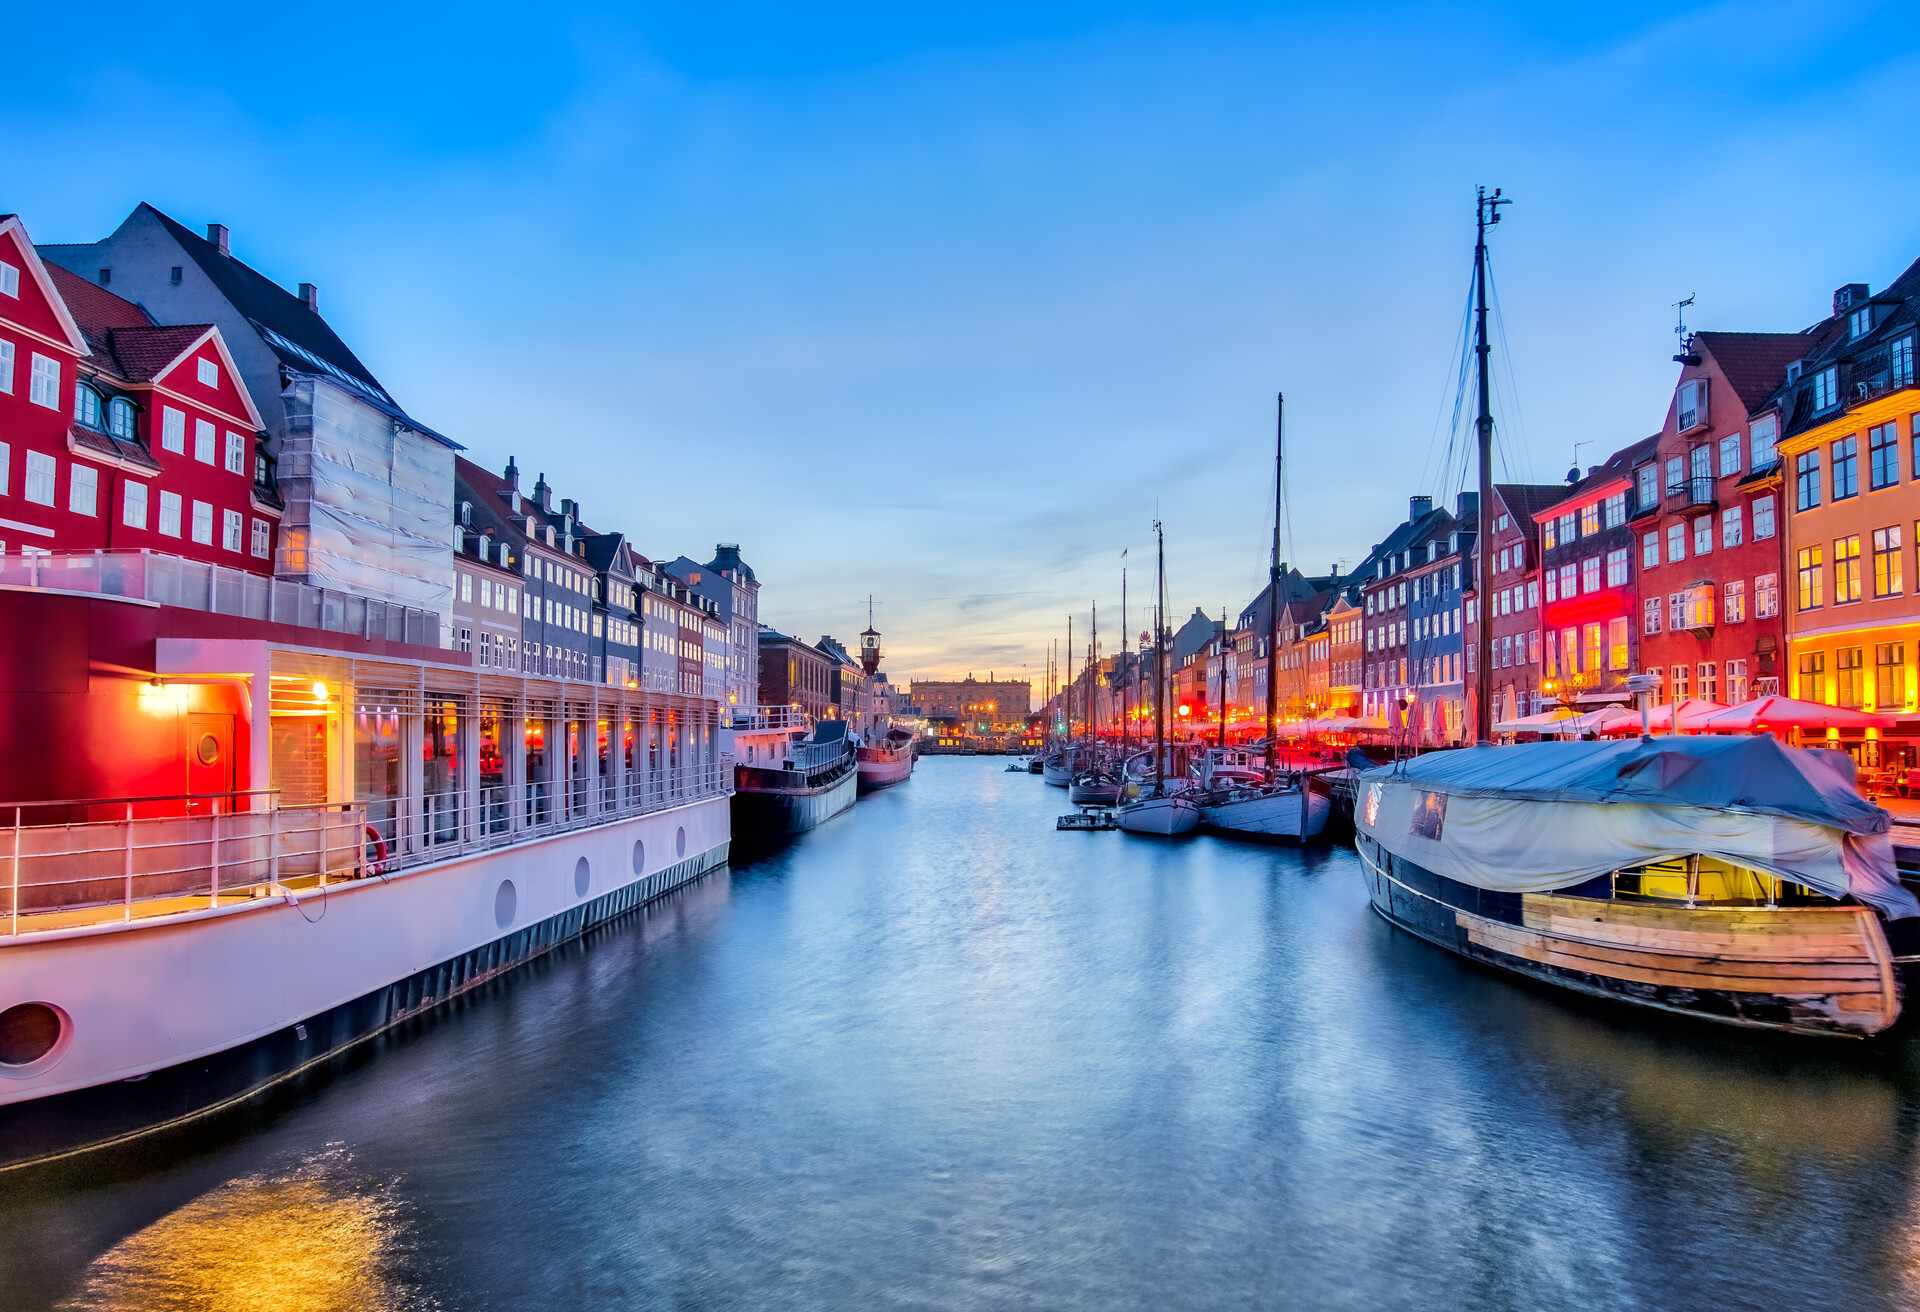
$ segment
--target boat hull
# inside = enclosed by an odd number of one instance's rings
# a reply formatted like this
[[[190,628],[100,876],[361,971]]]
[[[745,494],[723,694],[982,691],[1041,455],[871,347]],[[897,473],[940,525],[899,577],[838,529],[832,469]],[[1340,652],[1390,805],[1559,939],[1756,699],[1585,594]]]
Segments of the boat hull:
[[[1199,825],[1201,817],[1198,805],[1189,799],[1181,797],[1161,797],[1144,799],[1121,808],[1115,814],[1120,828],[1128,832],[1152,836],[1171,837],[1192,833]]]
[[[1072,783],[1072,770],[1068,763],[1049,761],[1043,764],[1042,772],[1045,783],[1051,786],[1066,788]]]
[[[1308,842],[1321,837],[1325,831],[1332,808],[1329,798],[1304,789],[1294,790],[1202,806],[1202,823],[1208,831],[1231,836],[1278,841]]]
[[[1357,841],[1372,907],[1388,922],[1460,956],[1576,992],[1721,1023],[1825,1037],[1867,1038],[1892,1026],[1901,1011],[1900,984],[1882,927],[1873,912],[1865,907],[1695,908],[1627,903],[1563,894],[1516,894],[1473,888],[1396,858],[1362,835]]]
[[[862,749],[858,764],[858,788],[860,792],[872,792],[903,782],[910,778],[915,766],[915,755],[911,748],[896,752],[879,749]]]
[[[1087,782],[1075,781],[1069,785],[1069,803],[1078,806],[1094,806],[1109,807],[1117,805],[1121,796],[1121,785],[1113,782]]]
[[[733,831],[737,842],[748,845],[778,841],[810,830],[837,816],[852,806],[857,798],[857,770],[849,768],[831,782],[816,788],[753,789],[742,786],[733,796]]]
[[[400,1023],[423,1014],[725,864],[729,849],[727,801],[718,796],[667,810],[418,867],[384,879],[365,879],[210,911],[23,936],[0,949],[0,996],[43,1000],[68,1016],[71,1040],[45,1068],[0,1079],[0,1172],[43,1165],[136,1140],[263,1097]]]

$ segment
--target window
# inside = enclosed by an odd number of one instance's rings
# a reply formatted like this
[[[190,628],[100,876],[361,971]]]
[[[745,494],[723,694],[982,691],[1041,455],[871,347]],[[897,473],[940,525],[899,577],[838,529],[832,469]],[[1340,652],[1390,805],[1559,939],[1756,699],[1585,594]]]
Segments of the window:
[[[1693,549],[1696,556],[1710,554],[1713,548],[1714,536],[1714,524],[1711,515],[1703,515],[1693,520]]]
[[[1671,667],[1670,676],[1671,687],[1668,691],[1669,700],[1676,705],[1689,698],[1690,667],[1684,664],[1677,664]]]
[[[1729,580],[1724,584],[1722,604],[1722,621],[1726,624],[1736,624],[1744,622],[1746,614],[1745,580]]]
[[[1609,587],[1618,587],[1626,584],[1628,580],[1629,562],[1628,548],[1622,547],[1610,550],[1606,558],[1606,582]]]
[[[211,422],[203,418],[196,418],[194,438],[194,460],[211,465],[215,462],[215,428]]]
[[[1676,429],[1683,432],[1708,422],[1708,385],[1705,379],[1693,379],[1681,383],[1678,390],[1676,404],[1677,416]]]
[[[1619,492],[1607,498],[1603,507],[1604,525],[1609,528],[1619,527],[1626,522],[1627,500],[1625,492]]]
[[[1753,523],[1753,537],[1756,542],[1772,538],[1775,532],[1774,503],[1770,495],[1757,498],[1751,503]]]
[[[1685,549],[1686,525],[1681,521],[1675,521],[1667,527],[1667,562],[1672,563],[1685,560]]]
[[[1850,435],[1831,444],[1831,478],[1832,500],[1837,501],[1849,498],[1857,494],[1857,435]]]
[[[1602,626],[1597,622],[1589,622],[1582,627],[1583,649],[1583,669],[1589,671],[1597,671],[1601,668],[1602,650]],[[1568,630],[1570,636],[1573,631]]]
[[[1558,631],[1553,631],[1548,634],[1545,646],[1545,667],[1544,672],[1547,677],[1556,677],[1559,672],[1559,658]]]
[[[1817,413],[1831,408],[1837,403],[1837,370],[1831,366],[1816,375],[1813,382],[1813,393],[1814,409]]]
[[[237,511],[228,509],[222,511],[222,544],[224,549],[236,553],[243,552],[244,515]]]
[[[1863,306],[1851,312],[1848,320],[1850,338],[1858,338],[1872,329],[1872,311],[1871,306]]]
[[[1601,585],[1601,559],[1597,556],[1589,556],[1581,562],[1581,582],[1582,591],[1588,593],[1598,591]]]
[[[1636,473],[1637,500],[1639,508],[1648,508],[1657,504],[1659,496],[1657,483],[1658,471],[1654,464],[1650,463],[1639,468]]]
[[[1712,448],[1703,444],[1691,448],[1689,452],[1689,478],[1697,489],[1704,483],[1710,482],[1712,478]]]
[[[1817,449],[1799,453],[1795,458],[1796,511],[1804,511],[1821,505],[1821,475],[1819,454]]]
[[[1643,604],[1643,633],[1648,634],[1659,634],[1662,630],[1662,603],[1659,597],[1648,597]]]
[[[1743,537],[1742,507],[1738,504],[1723,509],[1721,520],[1721,544],[1723,548],[1733,548],[1741,545]]]
[[[1875,708],[1882,710],[1905,706],[1907,702],[1904,653],[1904,643],[1882,643],[1875,646]]]
[[[70,465],[69,512],[92,517],[97,513],[97,471],[92,467],[75,462]]]
[[[1800,549],[1797,554],[1797,609],[1803,611],[1818,608],[1823,605],[1824,581],[1824,570],[1823,549],[1817,545]]]
[[[181,534],[181,497],[176,493],[162,490],[160,494],[158,532],[178,538]]]
[[[32,354],[29,398],[32,402],[50,409],[59,410],[63,408],[60,397],[61,383],[60,365],[57,360],[37,353]]]
[[[123,524],[130,528],[145,529],[147,525],[148,507],[148,489],[145,484],[130,480],[123,483]]]
[[[197,360],[197,376],[199,383],[210,388],[219,386],[219,369],[215,361],[202,357]]]
[[[185,454],[185,413],[171,406],[164,408],[162,414],[162,446],[164,450],[178,454]]]
[[[98,392],[85,385],[77,385],[75,392],[75,408],[74,417],[76,422],[97,430],[104,428],[101,397]]]
[[[1629,629],[1627,617],[1621,616],[1608,621],[1608,669],[1619,671],[1627,669],[1629,661]]]
[[[1801,654],[1797,663],[1798,677],[1794,695],[1805,700],[1823,700],[1825,695],[1825,657],[1822,651],[1809,651]]]
[[[107,405],[107,431],[119,440],[130,441],[134,440],[135,413],[131,402],[121,397],[116,397]]]
[[[1666,462],[1665,468],[1667,489],[1671,494],[1684,490],[1685,478],[1685,462],[1681,456],[1672,456]]]
[[[1748,700],[1747,660],[1743,659],[1730,659],[1725,664],[1726,682],[1726,697],[1729,704],[1737,704]]]
[[[1897,427],[1892,421],[1871,428],[1868,432],[1870,459],[1870,489],[1877,490],[1899,482],[1899,461]]]
[[[1909,386],[1914,383],[1914,336],[1909,334],[1894,341],[1890,348],[1890,387],[1897,388]]]
[[[1545,573],[1545,594],[1547,602],[1555,602],[1558,598],[1558,572],[1550,570]]]
[[[1583,507],[1580,512],[1580,532],[1583,537],[1597,534],[1601,528],[1601,507],[1597,502]]]
[[[265,559],[270,556],[270,527],[268,521],[254,517],[251,521],[251,555],[256,558]]]
[[[11,341],[0,340],[0,393],[10,394],[14,393],[14,373],[15,347]]]
[[[40,452],[28,451],[26,461],[26,473],[24,496],[30,502],[49,507],[54,506],[56,469],[55,457]]]
[[[1721,438],[1719,445],[1719,473],[1722,477],[1740,473],[1740,469],[1742,438],[1740,433],[1736,432]]]
[[[1753,597],[1755,619],[1764,619],[1776,617],[1779,612],[1779,590],[1778,575],[1771,573],[1758,575],[1754,581]]]
[[[1652,569],[1660,564],[1660,551],[1659,536],[1657,532],[1649,531],[1643,535],[1642,544],[1642,563],[1643,569]]]
[[[230,431],[225,434],[224,468],[230,473],[244,475],[246,471],[245,450],[245,441],[240,434]]]
[[[1560,592],[1563,600],[1578,595],[1577,565],[1570,562],[1560,567]]]
[[[1750,468],[1757,471],[1773,464],[1777,460],[1776,444],[1778,429],[1778,417],[1770,415],[1753,421],[1749,435]]]
[[[5,261],[0,261],[0,295],[17,298],[19,283],[19,267]]]
[[[191,537],[194,542],[211,546],[213,538],[213,521],[212,506],[207,502],[196,500],[192,502]]]
[[[1858,534],[1834,539],[1834,603],[1839,604],[1857,601],[1861,597],[1860,540]]]
[[[1899,595],[1902,590],[1902,536],[1900,526],[1895,525],[1875,530],[1872,535],[1874,595],[1877,599]]]
[[[1700,662],[1696,668],[1697,682],[1697,697],[1707,701],[1715,700],[1718,690],[1718,668],[1716,662]]]
[[[1841,647],[1835,651],[1835,701],[1838,706],[1849,708],[1858,708],[1862,705],[1863,679],[1863,647]]]
[[[1559,517],[1557,521],[1559,540],[1562,545],[1572,542],[1576,537],[1576,515],[1569,513]]]

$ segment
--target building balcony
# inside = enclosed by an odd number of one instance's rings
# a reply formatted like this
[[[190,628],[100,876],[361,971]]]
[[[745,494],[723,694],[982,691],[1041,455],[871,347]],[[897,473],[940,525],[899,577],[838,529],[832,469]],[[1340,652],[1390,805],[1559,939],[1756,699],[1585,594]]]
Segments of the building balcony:
[[[1711,476],[1693,476],[1668,484],[1666,491],[1666,500],[1668,505],[1683,507],[1710,507],[1716,503],[1714,480]]]

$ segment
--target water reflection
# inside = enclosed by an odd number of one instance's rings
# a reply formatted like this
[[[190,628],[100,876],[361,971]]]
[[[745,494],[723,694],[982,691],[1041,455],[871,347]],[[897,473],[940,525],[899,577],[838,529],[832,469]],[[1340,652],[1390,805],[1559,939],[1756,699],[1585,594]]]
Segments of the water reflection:
[[[409,1286],[395,1273],[410,1243],[404,1205],[393,1188],[355,1180],[349,1153],[336,1145],[281,1173],[244,1176],[217,1187],[125,1238],[90,1263],[75,1294],[58,1305],[63,1308],[147,1312],[410,1312],[437,1307],[435,1299]]]

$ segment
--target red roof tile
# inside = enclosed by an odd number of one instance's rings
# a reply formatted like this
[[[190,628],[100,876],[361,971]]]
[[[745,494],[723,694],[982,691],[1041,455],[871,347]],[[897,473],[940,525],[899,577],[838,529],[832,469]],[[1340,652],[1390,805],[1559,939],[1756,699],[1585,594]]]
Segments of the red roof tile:
[[[1816,344],[1816,336],[1806,333],[1700,332],[1693,337],[1696,346],[1711,357],[1750,414],[1765,408],[1773,392],[1784,382],[1787,365],[1809,353]]]

